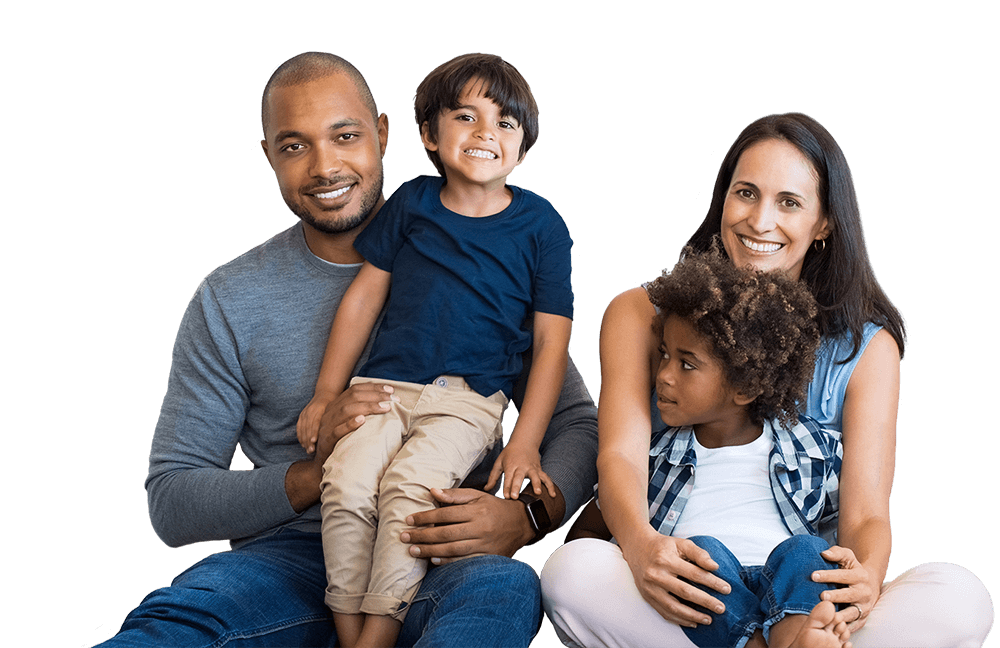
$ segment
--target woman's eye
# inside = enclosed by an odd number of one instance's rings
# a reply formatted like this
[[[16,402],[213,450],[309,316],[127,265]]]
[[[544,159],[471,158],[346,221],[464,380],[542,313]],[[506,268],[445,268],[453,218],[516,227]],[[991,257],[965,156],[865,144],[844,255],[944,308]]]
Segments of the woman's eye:
[[[745,188],[737,190],[737,195],[743,198],[748,199],[753,198],[753,192],[750,190]]]
[[[789,198],[782,201],[782,205],[787,208],[795,208],[799,207],[798,202],[794,200]]]

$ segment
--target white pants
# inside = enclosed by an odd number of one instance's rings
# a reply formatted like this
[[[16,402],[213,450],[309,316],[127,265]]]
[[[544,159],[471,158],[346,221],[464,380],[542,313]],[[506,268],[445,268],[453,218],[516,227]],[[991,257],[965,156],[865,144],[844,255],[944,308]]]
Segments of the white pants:
[[[641,597],[629,568],[617,545],[595,539],[580,539],[562,546],[546,562],[541,577],[543,606],[565,646],[584,648],[695,648],[679,626],[665,620]],[[993,622],[993,607],[988,592],[976,576],[962,567],[946,563],[928,563],[910,570],[883,586],[881,595],[865,626],[850,637],[855,648],[977,648],[982,646]]]

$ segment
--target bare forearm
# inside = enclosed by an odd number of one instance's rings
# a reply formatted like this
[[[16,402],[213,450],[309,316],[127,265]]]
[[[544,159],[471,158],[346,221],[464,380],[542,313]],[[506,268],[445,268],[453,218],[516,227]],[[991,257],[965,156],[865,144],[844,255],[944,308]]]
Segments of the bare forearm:
[[[602,451],[598,458],[599,492],[602,514],[607,527],[623,549],[632,545],[651,531],[646,500],[647,480],[645,471],[630,463],[625,457]]]
[[[845,529],[842,524],[838,536],[838,544],[851,549],[857,558],[873,575],[873,581],[880,584],[885,580],[891,551],[891,529],[888,519],[874,517]]]

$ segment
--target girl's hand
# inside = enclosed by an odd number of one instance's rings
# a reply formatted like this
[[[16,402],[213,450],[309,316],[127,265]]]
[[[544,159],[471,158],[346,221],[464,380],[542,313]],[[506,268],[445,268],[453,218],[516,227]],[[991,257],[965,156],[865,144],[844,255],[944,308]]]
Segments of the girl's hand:
[[[542,484],[546,486],[550,496],[554,498],[558,495],[554,484],[548,475],[541,468],[539,450],[525,447],[512,441],[505,447],[496,460],[489,477],[485,489],[490,492],[503,474],[503,496],[507,499],[517,499],[522,483],[525,478],[530,480],[536,495],[540,495],[542,491]]]
[[[844,587],[823,592],[822,599],[843,605],[856,606],[843,609],[839,612],[848,623],[848,630],[853,633],[863,627],[868,616],[877,602],[881,588],[881,582],[874,582],[873,574],[858,560],[852,550],[841,546],[834,546],[820,554],[827,560],[839,564],[839,569],[814,571],[811,578],[815,582],[830,583],[840,585]]]
[[[726,609],[718,599],[690,584],[697,583],[724,594],[731,593],[730,585],[711,572],[718,569],[718,564],[710,557],[709,553],[689,540],[658,534],[650,528],[651,533],[628,551],[622,546],[623,554],[632,572],[637,588],[645,600],[666,620],[685,627],[695,627],[699,624],[706,625],[711,623],[711,617],[692,608],[692,604],[720,613]]]

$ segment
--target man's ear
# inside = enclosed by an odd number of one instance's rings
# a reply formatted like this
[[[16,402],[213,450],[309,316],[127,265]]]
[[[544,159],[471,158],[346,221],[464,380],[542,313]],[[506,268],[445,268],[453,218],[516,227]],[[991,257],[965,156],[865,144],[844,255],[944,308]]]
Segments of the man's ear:
[[[383,157],[386,151],[388,138],[389,126],[389,122],[387,114],[383,113],[379,115],[377,123],[377,131],[380,147],[381,156]]]
[[[267,158],[269,164],[273,169],[273,164],[270,158],[268,145],[266,139],[262,139],[260,143],[261,143],[262,148],[266,158]]]

